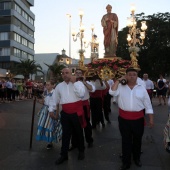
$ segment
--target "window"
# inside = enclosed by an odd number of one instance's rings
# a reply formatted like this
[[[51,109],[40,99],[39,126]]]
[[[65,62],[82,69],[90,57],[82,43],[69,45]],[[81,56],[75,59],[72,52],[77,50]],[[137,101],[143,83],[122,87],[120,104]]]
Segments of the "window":
[[[28,21],[33,25],[34,25],[34,21],[29,15],[28,17]]]
[[[28,46],[30,49],[34,49],[34,44],[30,42],[28,42]]]
[[[1,32],[0,35],[0,40],[9,40],[9,33],[7,32]]]
[[[4,10],[11,9],[11,2],[4,2],[0,3],[0,10]]]
[[[21,43],[21,36],[19,34],[15,33],[14,34],[14,40],[20,43]]]
[[[28,34],[32,37],[34,37],[34,32],[30,29],[28,27]]]
[[[16,3],[14,7],[16,11],[20,14],[21,14],[21,9]]]
[[[11,9],[11,2],[4,2],[4,10]]]
[[[26,46],[27,46],[28,42],[25,38],[22,38],[22,44]]]
[[[34,58],[34,56],[30,54],[28,54],[28,59],[33,60]]]
[[[24,51],[21,52],[22,54],[21,53],[22,57],[20,58],[27,59],[27,53]]]
[[[16,48],[14,48],[14,56],[17,57],[21,58],[21,50],[20,50]]]
[[[9,56],[10,54],[10,48],[0,48],[0,56]]]
[[[27,21],[28,19],[28,14],[24,11],[22,11],[22,15]]]

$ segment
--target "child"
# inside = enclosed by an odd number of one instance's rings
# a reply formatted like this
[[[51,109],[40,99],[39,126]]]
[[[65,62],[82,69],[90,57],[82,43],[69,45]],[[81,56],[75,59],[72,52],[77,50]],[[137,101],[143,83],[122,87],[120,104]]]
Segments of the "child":
[[[53,103],[52,98],[52,94],[54,90],[53,87],[54,87],[54,83],[50,81],[46,83],[46,88],[47,92],[43,94],[45,94],[44,99],[39,99],[38,101],[43,104],[43,106],[39,112],[38,130],[37,131],[36,140],[40,141],[41,140],[48,142],[47,147],[47,149],[51,149],[53,147],[52,143],[53,141],[58,142],[61,138],[61,134],[62,132],[60,120],[61,119],[57,118],[55,114],[51,115],[49,115],[50,107],[49,109],[49,104],[52,103]],[[55,109],[56,111],[56,107],[55,103],[52,106],[54,111]],[[57,110],[58,112],[58,109]]]

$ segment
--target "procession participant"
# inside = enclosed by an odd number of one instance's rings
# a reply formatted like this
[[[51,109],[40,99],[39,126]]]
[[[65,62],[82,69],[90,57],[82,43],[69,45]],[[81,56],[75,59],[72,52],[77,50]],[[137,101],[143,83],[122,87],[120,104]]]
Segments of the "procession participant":
[[[126,71],[126,75],[117,80],[109,91],[110,94],[118,97],[119,115],[118,119],[119,123],[119,128],[122,138],[122,151],[123,155],[122,158],[123,164],[120,169],[121,170],[125,170],[130,168],[131,162],[131,154],[133,154],[133,158],[136,165],[140,167],[142,166],[140,159],[141,152],[142,138],[144,131],[144,115],[143,111],[145,108],[145,113],[150,115],[149,116],[149,123],[152,128],[153,124],[153,111],[150,99],[148,94],[146,90],[143,86],[143,85],[137,83],[137,75],[138,75],[137,71],[133,68],[128,68]],[[126,79],[127,83],[125,86],[120,83],[122,79]]]
[[[102,81],[98,75],[94,75],[96,76],[93,76],[92,84],[94,85],[96,90],[92,94],[90,91],[90,103],[92,119],[92,128],[95,129],[97,124],[100,123],[102,124],[102,127],[105,127],[104,119],[103,115],[102,106],[103,102],[102,95],[102,90],[105,90],[106,89],[106,85],[105,85],[104,81]]]
[[[56,103],[56,106],[58,103],[62,105],[61,117],[62,131],[63,129],[62,138],[62,144],[60,156],[56,161],[55,164],[60,164],[64,162],[66,160],[68,160],[68,153],[70,140],[72,133],[73,128],[74,128],[76,134],[79,153],[78,156],[78,160],[83,160],[85,156],[84,153],[84,148],[85,150],[84,143],[83,129],[86,125],[85,119],[84,117],[82,101],[81,99],[84,97],[85,93],[85,88],[83,83],[79,81],[76,82],[76,77],[72,75],[72,71],[68,68],[64,68],[62,71],[62,77],[64,81],[60,83],[57,85],[53,94],[53,99]]]
[[[47,146],[45,147],[48,149],[52,149],[53,145],[52,143],[53,141],[57,142],[61,139],[62,129],[60,121],[61,120],[56,118],[56,113],[52,114],[48,111],[55,110],[56,110],[56,106],[54,102],[51,100],[53,100],[52,96],[54,89],[53,90],[54,84],[52,81],[48,81],[46,85],[47,91],[47,92],[43,99],[38,99],[38,102],[42,104],[44,104],[43,105],[41,109],[38,114],[39,117],[37,131],[36,140],[40,141],[42,140],[48,142]],[[53,105],[50,104],[53,103]]]
[[[109,116],[109,112],[111,112],[110,103],[111,96],[110,98],[111,95],[109,94],[110,84],[109,86],[108,81],[105,80],[104,83],[105,81],[106,89],[104,90],[102,90],[103,106],[104,116],[106,121],[110,124],[111,122]]]
[[[85,94],[84,98],[82,98],[84,113],[84,114],[86,121],[87,124],[85,128],[84,129],[85,138],[87,143],[88,143],[88,147],[92,147],[93,145],[92,128],[90,121],[90,111],[89,96],[89,92],[94,92],[95,90],[95,89],[94,85],[90,82],[85,80],[85,77],[83,77],[83,73],[81,69],[76,69],[75,74],[75,75],[77,79],[77,81],[82,81],[85,87]],[[71,148],[68,150],[71,150],[75,148],[76,146],[77,148],[77,143],[76,136],[74,132],[74,131],[73,129],[72,139],[72,143],[71,141],[72,145]]]

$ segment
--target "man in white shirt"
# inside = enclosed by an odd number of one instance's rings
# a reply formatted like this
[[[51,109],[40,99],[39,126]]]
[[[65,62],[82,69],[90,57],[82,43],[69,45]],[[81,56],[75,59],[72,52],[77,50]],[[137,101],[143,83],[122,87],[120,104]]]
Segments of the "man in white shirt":
[[[93,146],[92,128],[92,126],[90,122],[90,108],[89,99],[90,95],[89,97],[89,92],[93,92],[95,91],[95,87],[94,86],[91,82],[87,81],[85,81],[85,77],[83,77],[83,73],[81,69],[76,69],[75,74],[75,75],[77,79],[77,81],[81,81],[84,84],[85,88],[85,95],[82,99],[83,104],[84,114],[86,120],[86,124],[87,124],[85,128],[84,129],[85,138],[89,148]],[[72,145],[71,148],[68,150],[72,150],[77,147],[77,137],[73,129],[72,139],[72,143],[71,141]]]
[[[78,160],[83,160],[85,156],[84,155],[84,148],[85,150],[84,143],[83,129],[86,125],[86,124],[83,112],[82,98],[85,96],[85,88],[83,83],[79,81],[76,82],[76,77],[71,75],[73,74],[69,68],[64,68],[62,71],[62,77],[64,81],[58,84],[55,89],[53,93],[53,101],[57,104],[55,105],[60,104],[62,105],[61,117],[62,131],[63,129],[62,139],[61,156],[56,160],[55,164],[60,164],[64,162],[66,160],[68,160],[68,153],[70,141],[73,129],[75,129],[75,131],[77,138],[78,149],[79,151]],[[49,111],[53,113],[53,110]]]
[[[122,158],[123,164],[120,169],[121,170],[125,170],[130,168],[131,162],[131,154],[133,154],[133,158],[137,166],[141,167],[142,165],[140,161],[142,138],[144,131],[144,112],[143,110],[145,109],[146,114],[149,114],[149,123],[152,128],[153,124],[153,111],[150,99],[148,94],[146,90],[143,86],[143,85],[137,83],[137,78],[138,74],[136,70],[133,68],[128,68],[126,71],[126,75],[117,80],[112,87],[109,92],[111,95],[116,96],[118,97],[119,115],[118,119],[119,123],[119,128],[122,138],[122,154],[123,154]],[[120,83],[122,79],[126,79],[128,84],[124,85]]]
[[[152,81],[148,78],[148,74],[146,73],[144,74],[143,75],[143,82],[145,83],[146,87],[146,89],[150,98],[150,99],[152,103],[152,94],[154,87],[154,85]]]

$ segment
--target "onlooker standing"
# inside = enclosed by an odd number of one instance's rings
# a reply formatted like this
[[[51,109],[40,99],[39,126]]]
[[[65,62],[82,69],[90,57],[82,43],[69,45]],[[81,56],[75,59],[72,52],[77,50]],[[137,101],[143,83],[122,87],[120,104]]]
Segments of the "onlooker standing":
[[[158,106],[162,105],[161,101],[161,97],[163,99],[164,103],[165,106],[166,104],[166,78],[165,80],[161,74],[160,77],[157,81],[157,93],[159,100],[159,102]]]
[[[33,85],[30,79],[29,78],[26,82],[27,94],[27,98],[30,99],[32,98],[32,89]]]
[[[19,94],[19,100],[22,100],[23,94],[23,85],[22,80],[17,80],[16,85],[17,85],[17,89]]]
[[[12,83],[10,79],[9,78],[5,85],[6,86],[7,94],[7,98],[8,102],[12,101],[12,97],[11,99],[12,95],[11,97],[12,93]]]
[[[153,82],[148,78],[148,74],[146,73],[144,74],[143,75],[143,80],[146,86],[146,89],[149,95],[151,101],[152,103],[152,97],[154,86]]]
[[[3,78],[0,83],[0,94],[1,102],[5,103],[6,93],[5,81]]]

